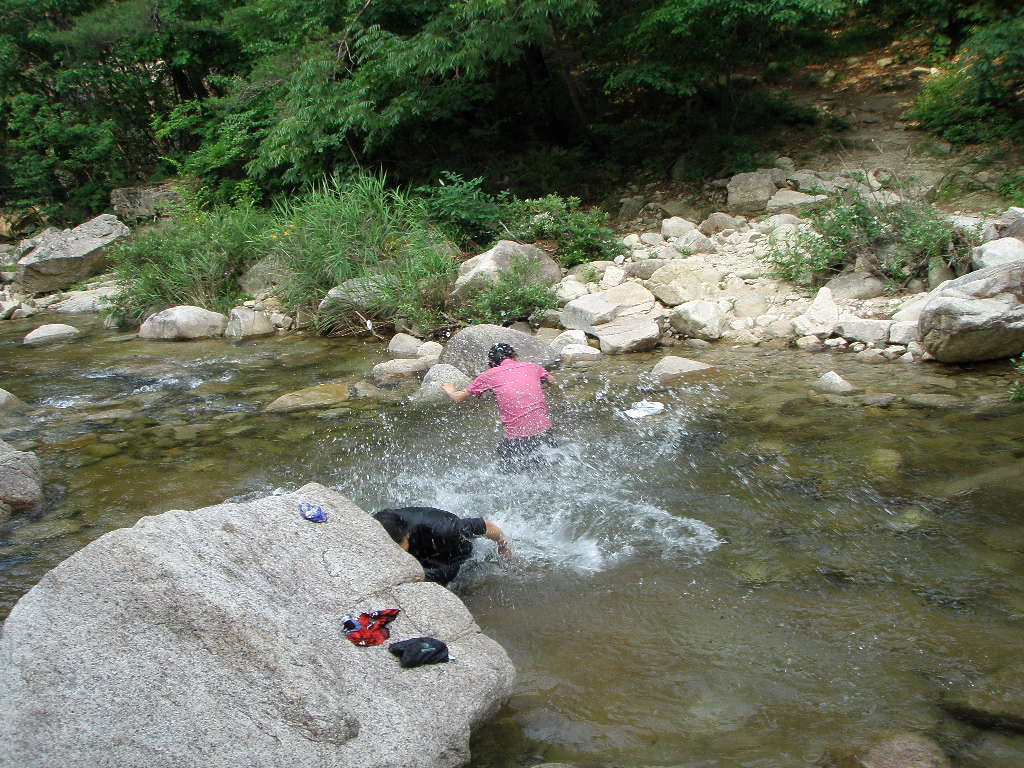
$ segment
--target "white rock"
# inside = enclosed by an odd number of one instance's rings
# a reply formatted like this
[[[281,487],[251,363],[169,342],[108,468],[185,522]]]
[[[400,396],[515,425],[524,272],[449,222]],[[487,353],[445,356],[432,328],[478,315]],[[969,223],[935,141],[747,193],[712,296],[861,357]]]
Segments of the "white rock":
[[[796,333],[801,336],[815,335],[824,337],[833,334],[839,322],[839,310],[833,299],[831,291],[826,287],[822,287],[818,292],[807,311],[794,320],[794,328]]]
[[[464,389],[470,385],[472,379],[453,365],[445,364],[435,364],[428,369],[419,390],[412,397],[413,401],[429,403],[437,405],[448,405],[453,403],[444,390],[441,384],[450,383],[458,390]]]
[[[225,315],[194,306],[185,305],[169,308],[149,316],[141,325],[138,334],[140,339],[149,339],[172,340],[204,338],[222,336],[228,320]]]
[[[423,345],[423,341],[407,333],[400,332],[393,335],[388,344],[388,353],[389,357],[397,359],[414,359],[418,357],[418,350]]]
[[[883,346],[888,342],[890,329],[893,324],[891,320],[864,319],[852,317],[841,319],[836,332],[848,339],[860,341],[875,347]]]
[[[683,254],[714,253],[718,250],[713,241],[703,234],[695,229],[693,229],[678,238],[674,246],[675,250]]]
[[[1014,237],[1003,237],[983,244],[972,251],[972,266],[977,270],[1011,263],[1017,261],[1024,260],[1024,242]]]
[[[581,330],[567,330],[558,335],[550,342],[550,346],[555,355],[559,355],[563,347],[567,345],[587,345],[587,338],[585,332]]]
[[[889,335],[888,339],[891,344],[905,345],[918,340],[918,321],[906,321],[904,322],[893,322],[889,330]]]
[[[564,305],[576,299],[589,293],[589,285],[578,280],[572,277],[567,277],[560,282],[556,287],[555,291],[560,305]]]
[[[224,331],[225,337],[240,338],[264,336],[273,334],[277,331],[268,312],[258,311],[245,307],[234,307],[229,312],[227,324]]]
[[[607,323],[618,317],[648,313],[654,308],[655,296],[638,282],[627,282],[614,288],[580,297],[569,302],[563,311],[562,320],[564,328],[590,331],[594,326]]]
[[[673,306],[687,301],[701,299],[705,300],[716,299],[720,293],[718,285],[722,275],[718,270],[697,259],[677,259],[656,270],[646,284],[655,297],[667,306]]]
[[[827,195],[811,195],[788,189],[780,189],[767,201],[766,210],[771,213],[789,210],[797,210],[815,205],[828,200]]]
[[[82,767],[227,768],[285,766],[454,766],[468,763],[470,730],[494,713],[515,688],[515,669],[502,648],[483,634],[458,596],[436,584],[421,582],[424,569],[395,543],[367,512],[326,486],[308,484],[291,493],[143,517],[136,525],[107,533],[65,560],[21,599],[6,621],[0,643],[0,689],[3,693],[4,742],[2,762],[11,768]],[[445,639],[457,661],[408,671],[383,647],[359,648],[346,641],[339,624],[345,611],[401,606],[401,614],[390,626],[393,641],[421,634]],[[296,508],[305,502],[322,506],[328,520],[319,524],[303,521]]]
[[[561,270],[557,263],[543,251],[537,247],[505,240],[501,240],[490,249],[467,260],[460,265],[458,276],[451,292],[452,301],[461,302],[474,290],[495,281],[503,274],[520,264],[529,264],[529,270],[522,278],[526,284],[553,286],[562,279]]]
[[[695,229],[698,226],[693,222],[681,217],[675,216],[676,217],[667,218],[662,221],[661,228],[661,235],[665,238],[680,237]]]
[[[815,335],[807,335],[801,337],[796,340],[795,345],[800,349],[807,351],[815,351],[822,348],[822,341]]]
[[[653,232],[645,233],[640,235],[640,239],[643,244],[654,246],[658,246],[664,244],[664,238],[661,233]]]
[[[394,383],[402,379],[414,377],[424,373],[433,366],[434,361],[423,358],[410,359],[406,358],[399,358],[386,361],[375,365],[372,370],[373,382],[379,385]]]
[[[652,370],[653,376],[664,386],[669,386],[702,376],[715,370],[713,366],[695,360],[674,356],[666,356],[657,363]]]
[[[570,365],[578,362],[594,360],[600,357],[602,353],[597,349],[584,344],[569,343],[563,346],[560,351],[560,360],[565,364]]]
[[[600,289],[605,290],[610,289],[622,284],[626,278],[626,271],[619,266],[614,265],[607,268],[600,282]]]
[[[109,305],[111,297],[118,294],[121,288],[109,286],[88,290],[65,292],[61,300],[50,305],[50,311],[65,314],[92,314],[100,312]]]
[[[38,346],[46,344],[66,341],[79,335],[80,331],[72,326],[64,324],[46,324],[35,329],[27,334],[23,340],[23,344],[33,346]]]
[[[623,244],[632,249],[642,247],[642,243],[639,234],[632,233],[625,236],[622,240]]]
[[[661,336],[661,331],[654,317],[648,313],[616,317],[612,322],[593,326],[592,333],[599,339],[601,351],[607,354],[617,354],[648,350],[655,347]]]
[[[724,316],[716,303],[700,300],[682,303],[672,312],[669,319],[672,328],[679,333],[689,337],[712,341],[722,338],[724,322]]]
[[[912,322],[916,323],[919,319],[922,311],[927,303],[929,296],[928,294],[922,294],[906,301],[894,315],[892,319],[896,322]]]
[[[856,387],[844,379],[834,371],[829,371],[821,376],[811,387],[819,392],[835,394],[845,394],[857,391]]]
[[[443,345],[436,341],[428,341],[420,344],[416,351],[416,357],[421,359],[436,360],[442,353],[444,349]]]

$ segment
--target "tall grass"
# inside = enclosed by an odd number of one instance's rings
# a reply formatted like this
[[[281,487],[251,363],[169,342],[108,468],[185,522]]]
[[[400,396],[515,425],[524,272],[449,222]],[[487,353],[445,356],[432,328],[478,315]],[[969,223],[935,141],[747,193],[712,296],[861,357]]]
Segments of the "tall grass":
[[[272,221],[270,215],[248,204],[205,211],[185,207],[169,219],[142,231],[113,248],[110,254],[116,278],[124,287],[112,300],[114,313],[127,321],[138,321],[151,312],[177,305],[187,304],[225,312],[235,304],[240,295],[238,277],[246,267],[265,254]]]
[[[313,312],[317,326],[324,331],[339,332],[362,326],[369,318],[389,325],[402,320],[431,331],[443,323],[444,302],[458,266],[457,251],[439,230],[430,224],[422,201],[400,190],[387,188],[384,176],[361,176],[345,181],[328,179],[298,198],[278,204],[275,210],[277,234],[274,251],[289,278],[278,294],[285,306],[293,310],[305,309]],[[362,278],[359,288],[318,310],[317,306],[329,290],[355,278]]]

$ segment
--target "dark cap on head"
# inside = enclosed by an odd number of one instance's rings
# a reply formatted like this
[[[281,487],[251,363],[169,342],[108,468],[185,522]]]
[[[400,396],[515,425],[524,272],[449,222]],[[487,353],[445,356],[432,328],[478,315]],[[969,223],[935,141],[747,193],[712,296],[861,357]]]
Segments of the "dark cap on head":
[[[491,347],[487,355],[490,366],[493,367],[500,365],[505,359],[515,358],[517,354],[514,348],[509,343],[498,343]]]

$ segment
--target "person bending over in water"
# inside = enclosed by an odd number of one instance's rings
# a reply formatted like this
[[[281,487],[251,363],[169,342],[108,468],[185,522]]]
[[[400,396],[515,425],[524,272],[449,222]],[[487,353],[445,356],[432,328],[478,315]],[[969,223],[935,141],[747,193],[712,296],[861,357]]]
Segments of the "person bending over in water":
[[[469,557],[472,551],[472,538],[483,536],[497,543],[498,554],[504,558],[512,558],[509,541],[499,526],[491,521],[480,518],[460,518],[451,512],[431,507],[405,507],[384,509],[373,514],[394,541],[417,559],[424,568],[426,580],[446,585],[457,575],[462,565]]]
[[[538,364],[518,360],[516,351],[510,344],[500,343],[491,347],[488,353],[489,369],[474,379],[465,390],[457,390],[450,382],[442,385],[449,397],[456,402],[465,402],[471,395],[479,396],[488,391],[494,391],[505,436],[498,451],[503,471],[521,469],[530,463],[531,456],[540,446],[555,446],[551,433],[552,423],[547,402],[541,387],[542,382],[550,381],[548,371]]]

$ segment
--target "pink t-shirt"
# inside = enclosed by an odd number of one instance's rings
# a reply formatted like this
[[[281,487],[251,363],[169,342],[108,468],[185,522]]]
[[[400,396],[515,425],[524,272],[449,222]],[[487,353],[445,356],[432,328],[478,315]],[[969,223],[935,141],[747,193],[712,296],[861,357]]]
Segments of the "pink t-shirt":
[[[489,390],[494,391],[506,439],[527,437],[541,433],[551,428],[552,424],[547,403],[541,387],[541,380],[547,377],[548,373],[542,366],[529,362],[506,359],[498,366],[488,370],[476,377],[467,389],[470,394],[478,396]]]

